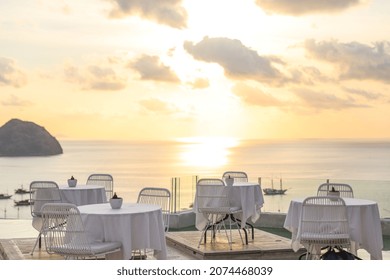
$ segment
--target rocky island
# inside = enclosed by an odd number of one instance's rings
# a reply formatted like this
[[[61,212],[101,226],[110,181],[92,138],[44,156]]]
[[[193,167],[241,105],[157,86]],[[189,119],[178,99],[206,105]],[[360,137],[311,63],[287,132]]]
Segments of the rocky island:
[[[38,156],[48,156],[62,154],[63,150],[60,144],[45,128],[34,123],[17,119],[12,119],[0,127],[0,157]]]

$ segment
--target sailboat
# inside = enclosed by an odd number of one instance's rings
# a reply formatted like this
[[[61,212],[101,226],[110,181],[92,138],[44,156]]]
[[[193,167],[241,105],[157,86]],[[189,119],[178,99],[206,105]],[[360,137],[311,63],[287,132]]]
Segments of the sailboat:
[[[22,184],[21,187],[17,189],[15,189],[15,194],[26,194],[31,193],[31,191],[27,189],[24,189]]]
[[[287,190],[288,189],[283,189],[282,182],[282,178],[280,178],[280,188],[275,190],[273,182],[273,178],[272,177],[271,184],[272,188],[267,188],[263,189],[264,194],[267,195],[284,195]]]
[[[12,195],[11,195],[0,193],[0,199],[8,199],[12,197]]]
[[[32,204],[32,203],[29,199],[25,199],[25,200],[14,201],[15,206],[27,206]]]

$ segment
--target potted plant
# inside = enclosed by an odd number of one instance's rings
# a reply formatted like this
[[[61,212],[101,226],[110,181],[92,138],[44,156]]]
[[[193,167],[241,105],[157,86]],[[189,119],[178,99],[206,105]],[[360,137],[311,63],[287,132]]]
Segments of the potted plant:
[[[123,200],[120,196],[119,198],[115,192],[112,198],[110,198],[110,202],[109,200],[112,209],[120,209],[122,205],[123,201]]]
[[[75,179],[72,175],[70,179],[68,179],[68,186],[71,187],[75,187],[77,184],[77,179]]]

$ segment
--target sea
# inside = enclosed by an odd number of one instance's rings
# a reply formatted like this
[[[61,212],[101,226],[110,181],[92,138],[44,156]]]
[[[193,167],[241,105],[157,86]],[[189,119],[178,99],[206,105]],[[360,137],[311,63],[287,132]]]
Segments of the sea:
[[[37,180],[51,180],[64,185],[72,175],[77,179],[79,184],[84,184],[91,173],[108,173],[114,177],[114,191],[127,202],[135,202],[139,191],[144,187],[164,187],[170,189],[174,197],[173,205],[176,212],[190,209],[195,195],[195,183],[198,178],[215,177],[220,178],[225,171],[231,170],[247,172],[250,181],[261,182],[262,188],[270,187],[287,189],[285,195],[264,196],[263,212],[275,212],[286,213],[292,198],[315,195],[318,186],[326,181],[350,184],[353,188],[355,197],[372,200],[378,202],[381,218],[390,217],[390,139],[371,140],[363,139],[306,139],[284,140],[244,140],[220,138],[190,138],[171,141],[91,141],[59,140],[64,152],[60,155],[44,157],[0,157],[0,193],[12,195],[11,199],[0,199],[0,219],[31,219],[29,206],[15,206],[14,201],[28,199],[28,195],[15,194],[15,189],[22,187],[28,189],[31,182]]]

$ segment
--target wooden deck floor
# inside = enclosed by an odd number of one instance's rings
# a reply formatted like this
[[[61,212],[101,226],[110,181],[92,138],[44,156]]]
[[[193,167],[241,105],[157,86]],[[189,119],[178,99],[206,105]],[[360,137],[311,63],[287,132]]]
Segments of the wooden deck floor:
[[[219,232],[213,242],[210,242],[210,236],[208,236],[206,244],[203,244],[203,239],[201,244],[198,249],[198,245],[201,234],[199,231],[173,232],[167,233],[167,244],[172,247],[175,247],[181,251],[193,256],[197,259],[214,260],[233,259],[248,260],[246,259],[280,260],[288,260],[297,259],[305,251],[303,250],[295,252],[291,249],[291,240],[283,237],[260,230],[255,229],[254,234],[254,240],[249,236],[247,245],[243,244],[237,231],[233,231],[233,239],[232,250],[229,249],[229,245],[226,236],[223,232]]]
[[[231,251],[227,242],[226,236],[221,231],[217,236],[215,242],[211,243],[208,238],[206,245],[202,244],[197,248],[201,232],[197,231],[189,231],[171,232],[167,233],[167,248],[169,260],[182,260],[203,259],[207,260],[214,259],[263,259],[272,260],[297,259],[302,252],[292,252],[290,245],[291,240],[276,235],[259,230],[255,230],[255,237],[253,241],[249,237],[249,245],[243,245],[238,234],[234,233],[233,237],[234,243]],[[35,238],[17,238],[15,239],[6,239],[0,240],[0,258],[14,260],[26,260],[30,259],[39,260],[59,260],[63,258],[59,256],[46,254],[43,241],[41,249],[36,249],[33,255],[30,254],[34,244]],[[151,253],[147,259],[154,259]]]

